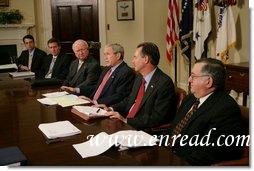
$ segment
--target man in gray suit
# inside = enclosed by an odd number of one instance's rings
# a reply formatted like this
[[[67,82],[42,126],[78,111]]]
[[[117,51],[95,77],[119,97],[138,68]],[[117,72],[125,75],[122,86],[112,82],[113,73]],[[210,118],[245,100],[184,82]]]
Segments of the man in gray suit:
[[[87,42],[81,39],[77,40],[73,44],[72,48],[74,52],[77,59],[72,62],[70,66],[68,75],[61,88],[63,90],[65,90],[72,93],[76,93],[79,94],[80,92],[80,87],[82,87],[86,90],[82,93],[86,96],[90,96],[91,94],[94,90],[98,79],[100,75],[100,67],[96,60],[93,57],[89,56],[89,48]]]

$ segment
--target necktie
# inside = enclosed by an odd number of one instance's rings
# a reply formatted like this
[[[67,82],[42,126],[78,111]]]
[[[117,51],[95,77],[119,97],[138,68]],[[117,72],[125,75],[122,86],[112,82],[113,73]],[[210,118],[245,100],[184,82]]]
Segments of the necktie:
[[[192,108],[182,119],[176,126],[173,130],[171,137],[175,135],[177,135],[181,133],[182,129],[186,126],[193,114],[197,109],[199,104],[200,103],[198,99],[197,99],[193,105]],[[170,145],[172,145],[173,138],[170,138]]]
[[[79,62],[77,70],[77,73],[81,67],[83,63],[84,62]]]
[[[53,70],[54,65],[56,60],[56,58],[52,57],[52,60],[50,65],[49,70],[45,77],[46,78],[51,78]]]
[[[140,107],[145,91],[145,83],[146,83],[145,79],[143,79],[140,87],[138,92],[134,103],[132,107],[129,111],[129,115],[128,113],[127,118],[134,118],[136,114]]]
[[[105,75],[102,81],[95,94],[93,100],[96,100],[97,101],[100,96],[103,89],[111,74],[111,68]]]
[[[31,69],[31,67],[32,63],[33,55],[32,53],[29,53],[28,66],[29,69]]]

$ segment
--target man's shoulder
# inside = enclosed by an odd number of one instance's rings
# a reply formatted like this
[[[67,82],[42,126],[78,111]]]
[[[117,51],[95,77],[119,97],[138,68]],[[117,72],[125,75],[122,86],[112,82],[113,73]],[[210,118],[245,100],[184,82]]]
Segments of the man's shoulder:
[[[166,82],[174,84],[173,83],[173,82],[170,76],[163,72],[161,69],[157,68],[155,74],[154,72],[155,76],[157,76],[159,81],[165,83]]]
[[[92,56],[88,56],[88,57],[85,61],[86,64],[91,65],[99,65],[98,61]]]
[[[39,54],[40,55],[46,56],[48,54],[46,52],[38,48],[35,48],[35,53]]]
[[[124,62],[123,62],[119,65],[118,70],[122,72],[119,73],[134,73],[134,70],[130,67]]]

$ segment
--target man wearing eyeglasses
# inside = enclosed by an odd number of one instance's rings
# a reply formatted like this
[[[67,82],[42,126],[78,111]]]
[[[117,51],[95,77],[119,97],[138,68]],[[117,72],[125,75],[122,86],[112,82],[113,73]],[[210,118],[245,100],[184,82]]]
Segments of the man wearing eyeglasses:
[[[72,62],[70,66],[68,75],[61,88],[63,90],[65,90],[72,93],[80,93],[80,87],[82,87],[86,90],[83,93],[83,95],[88,96],[92,95],[90,94],[94,91],[98,78],[99,80],[100,72],[100,67],[99,65],[93,57],[89,56],[89,49],[87,42],[81,39],[74,41],[72,48],[74,52],[77,59]]]
[[[172,127],[169,131],[169,134],[171,138],[170,145],[173,151],[178,155],[185,159],[190,165],[210,165],[220,161],[236,159],[234,158],[240,157],[241,149],[234,144],[230,146],[222,145],[220,146],[217,142],[219,136],[224,135],[226,136],[231,135],[235,136],[241,134],[240,121],[241,119],[239,105],[224,91],[225,77],[225,69],[223,63],[218,60],[210,58],[202,58],[195,63],[188,81],[189,83],[191,94],[184,100],[179,109],[173,122]],[[192,143],[198,135],[200,139],[206,135],[209,135],[209,141],[210,145],[208,144],[202,146],[201,144],[195,145],[190,145],[192,136]],[[185,142],[181,139],[184,136],[189,137]]]

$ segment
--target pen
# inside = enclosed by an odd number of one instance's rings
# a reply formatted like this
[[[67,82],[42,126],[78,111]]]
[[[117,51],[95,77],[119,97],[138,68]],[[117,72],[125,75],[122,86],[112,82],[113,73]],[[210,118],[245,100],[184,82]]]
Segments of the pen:
[[[56,138],[54,139],[47,139],[46,142],[48,144],[59,142],[62,142],[64,140],[60,138]]]
[[[100,110],[100,109],[99,107],[98,110],[96,112],[97,114]]]

